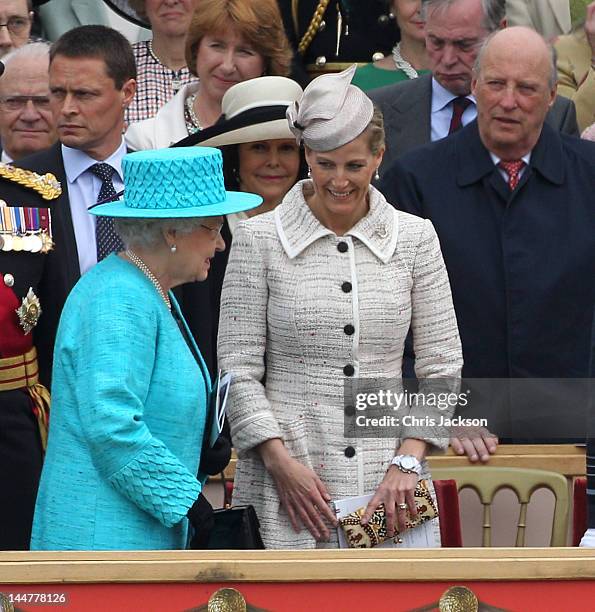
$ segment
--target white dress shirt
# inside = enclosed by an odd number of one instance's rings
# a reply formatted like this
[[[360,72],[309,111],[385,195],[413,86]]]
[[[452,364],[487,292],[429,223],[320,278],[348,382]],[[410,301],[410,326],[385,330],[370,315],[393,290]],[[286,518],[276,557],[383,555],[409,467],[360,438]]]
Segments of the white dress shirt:
[[[435,141],[448,136],[453,111],[452,102],[455,98],[459,97],[446,89],[435,80],[437,79],[432,78],[431,126],[431,140]],[[465,110],[461,118],[463,127],[475,119],[477,115],[476,104],[474,96],[470,95],[464,96],[472,102]]]
[[[76,241],[81,275],[97,263],[95,227],[95,217],[87,210],[97,202],[102,183],[101,179],[91,172],[89,168],[99,162],[80,150],[61,145],[67,181],[71,214]],[[112,178],[115,190],[119,193],[123,188],[122,159],[126,152],[126,146],[122,138],[120,146],[113,154],[103,161],[113,167],[116,171]]]

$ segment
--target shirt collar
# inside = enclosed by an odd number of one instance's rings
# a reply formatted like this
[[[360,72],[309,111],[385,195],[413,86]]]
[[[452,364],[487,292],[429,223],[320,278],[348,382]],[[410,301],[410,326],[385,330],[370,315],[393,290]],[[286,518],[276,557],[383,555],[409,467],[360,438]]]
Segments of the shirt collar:
[[[489,152],[490,156],[494,164],[494,165],[498,166],[501,160],[501,158],[500,158],[490,151]],[[523,156],[521,157],[522,161],[524,161],[526,166],[528,166],[530,162],[531,156],[531,150],[530,152]]]
[[[68,147],[62,144],[61,147],[65,170],[68,182],[72,184],[86,171],[93,165],[99,161],[92,158],[81,150]],[[121,180],[123,180],[122,165],[122,159],[126,153],[126,145],[122,137],[120,145],[109,157],[100,161],[107,163],[115,169]]]
[[[335,235],[332,231],[321,224],[312,212],[303,195],[303,188],[308,188],[310,182],[305,180],[297,183],[275,210],[275,222],[280,241],[288,257],[292,259],[296,257],[311,244],[322,237]],[[398,230],[398,220],[396,210],[388,204],[380,192],[371,186],[369,194],[370,198],[370,209],[367,215],[345,234],[359,240],[379,259],[384,263],[388,262],[396,249]]]
[[[462,186],[469,185],[478,181],[484,176],[494,171],[494,158],[484,145],[480,137],[476,119],[467,126],[452,136],[451,144],[455,147],[455,154],[457,158],[457,185]],[[537,171],[549,181],[555,184],[563,184],[565,173],[565,163],[560,135],[545,123],[538,141],[530,153],[531,169]]]
[[[431,112],[436,112],[442,110],[452,102],[455,98],[459,97],[445,88],[432,76],[432,99]],[[465,97],[473,102],[474,105],[476,103],[474,96],[470,94]]]

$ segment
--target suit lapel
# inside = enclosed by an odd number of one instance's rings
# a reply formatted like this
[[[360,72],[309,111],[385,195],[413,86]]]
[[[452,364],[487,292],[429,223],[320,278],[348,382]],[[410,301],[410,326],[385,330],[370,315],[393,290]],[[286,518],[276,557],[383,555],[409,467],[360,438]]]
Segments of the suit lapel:
[[[547,0],[552,12],[559,27],[562,32],[568,32],[571,26],[570,19],[570,14],[568,2],[564,2],[560,0]]]
[[[390,118],[388,127],[393,133],[392,141],[396,144],[397,151],[396,156],[421,145],[430,142],[431,136],[431,75],[427,74],[410,81],[410,85],[404,93],[392,103],[393,112]]]
[[[47,171],[53,173],[60,182],[62,187],[62,194],[55,202],[52,207],[52,222],[56,245],[57,257],[68,292],[76,283],[80,276],[78,253],[70,206],[68,187],[68,183],[65,172],[60,143],[58,142],[48,150],[47,163]]]

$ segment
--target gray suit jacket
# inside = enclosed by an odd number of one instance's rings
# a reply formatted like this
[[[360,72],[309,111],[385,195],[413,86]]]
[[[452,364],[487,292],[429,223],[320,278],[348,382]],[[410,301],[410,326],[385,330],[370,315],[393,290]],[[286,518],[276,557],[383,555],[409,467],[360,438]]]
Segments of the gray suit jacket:
[[[569,32],[571,28],[571,18],[568,0],[506,0],[506,17],[508,26],[525,26],[536,30],[549,40]]]
[[[431,112],[432,78],[430,73],[417,78],[367,92],[369,96],[382,111],[384,116],[386,139],[386,150],[381,168],[388,168],[395,159],[410,150],[431,142],[431,129],[430,118]],[[559,132],[579,136],[574,102],[558,95],[546,118],[547,123]]]

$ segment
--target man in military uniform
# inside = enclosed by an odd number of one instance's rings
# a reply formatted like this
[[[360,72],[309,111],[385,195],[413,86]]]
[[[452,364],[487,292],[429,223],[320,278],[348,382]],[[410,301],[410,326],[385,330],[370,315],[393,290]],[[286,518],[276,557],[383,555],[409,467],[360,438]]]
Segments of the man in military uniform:
[[[34,336],[38,320],[43,316],[43,306],[37,297],[47,255],[52,249],[51,209],[60,193],[60,186],[52,175],[41,176],[35,173],[0,164],[0,489],[4,503],[0,504],[0,550],[28,550],[30,533],[47,432],[49,393],[39,382],[38,365]]]
[[[368,63],[389,54],[398,40],[398,31],[394,18],[389,13],[387,0],[278,0],[288,38],[294,49],[299,63],[303,65],[311,76],[316,76],[321,73],[340,71],[355,63]]]

